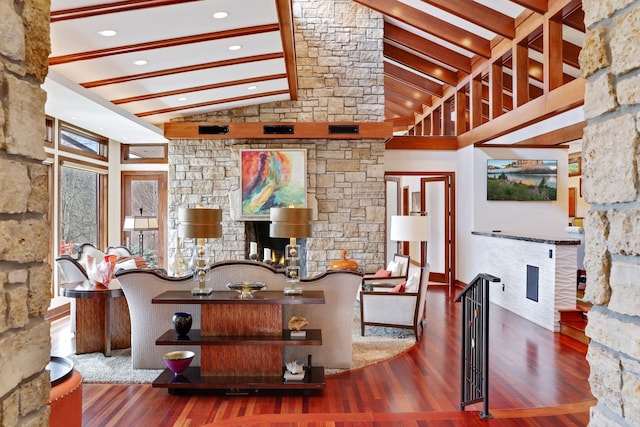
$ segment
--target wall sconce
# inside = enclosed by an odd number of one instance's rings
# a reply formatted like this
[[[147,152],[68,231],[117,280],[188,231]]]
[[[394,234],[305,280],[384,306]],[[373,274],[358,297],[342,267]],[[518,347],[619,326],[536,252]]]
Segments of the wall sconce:
[[[206,287],[205,252],[205,239],[210,238],[219,238],[222,234],[221,219],[222,221],[222,210],[199,207],[197,208],[180,208],[178,214],[178,235],[181,237],[196,239],[196,246],[192,257],[193,263],[193,276],[198,286],[191,290],[192,295],[208,295],[214,292],[212,288]]]
[[[285,248],[285,258],[286,266],[285,273],[289,286],[284,289],[285,295],[294,295],[302,293],[302,289],[296,286],[300,279],[300,267],[299,262],[301,254],[301,247],[297,243],[296,238],[303,237],[311,237],[312,228],[311,226],[312,208],[305,208],[286,207],[282,208],[270,208],[270,237],[283,238],[290,238],[290,243]]]
[[[125,216],[123,227],[123,231],[139,231],[138,244],[138,249],[139,255],[143,256],[143,245],[144,239],[143,232],[148,231],[159,230],[158,221],[157,217],[153,216],[148,216],[142,215],[144,209],[140,208],[140,216]]]

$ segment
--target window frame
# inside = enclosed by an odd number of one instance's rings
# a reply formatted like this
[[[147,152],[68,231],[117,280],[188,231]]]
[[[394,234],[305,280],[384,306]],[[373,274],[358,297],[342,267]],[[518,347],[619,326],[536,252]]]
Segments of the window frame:
[[[58,178],[57,193],[57,220],[56,224],[57,230],[57,235],[60,240],[61,236],[60,230],[62,216],[61,207],[62,193],[61,176],[63,167],[70,167],[91,172],[97,173],[98,175],[96,194],[97,202],[97,207],[96,218],[98,222],[97,227],[98,232],[97,237],[97,247],[102,248],[106,247],[108,239],[107,201],[108,193],[108,180],[109,168],[69,157],[59,156],[57,164],[57,174]],[[57,257],[59,254],[59,244],[55,244],[55,251]],[[87,242],[76,242],[78,244]]]
[[[66,122],[59,121],[56,145],[59,151],[81,155],[88,158],[99,160],[108,161],[109,143],[109,139],[103,136],[84,130]],[[63,132],[69,132],[96,142],[100,148],[98,153],[94,153],[66,146],[62,144],[62,136]]]
[[[121,158],[120,160],[122,164],[168,164],[168,144],[127,144],[121,143]],[[142,147],[140,146],[153,147],[163,147],[163,157],[151,158],[130,158],[130,152],[132,147]]]

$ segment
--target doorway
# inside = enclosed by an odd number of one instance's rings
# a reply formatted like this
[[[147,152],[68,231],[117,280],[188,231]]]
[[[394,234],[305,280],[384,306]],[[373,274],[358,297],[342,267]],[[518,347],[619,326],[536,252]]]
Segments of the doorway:
[[[410,212],[417,214],[428,214],[430,226],[428,241],[425,254],[425,246],[421,245],[419,262],[425,259],[430,265],[430,282],[446,284],[452,288],[455,284],[455,240],[455,172],[387,172],[384,177],[387,182],[387,188],[395,184],[398,190],[394,192],[387,191],[387,207],[400,206],[404,214],[408,214],[405,210],[405,206],[410,207]],[[394,213],[388,207],[387,212],[387,224]],[[398,196],[396,200],[389,196],[394,193]]]
[[[123,225],[125,216],[143,214],[157,217],[159,227],[157,231],[143,231],[144,245],[144,253],[142,254],[150,265],[165,267],[165,238],[167,203],[167,176],[166,172],[143,172],[123,171],[121,193],[123,198],[122,203],[121,221]],[[138,241],[133,232],[122,231],[121,243],[130,248]]]

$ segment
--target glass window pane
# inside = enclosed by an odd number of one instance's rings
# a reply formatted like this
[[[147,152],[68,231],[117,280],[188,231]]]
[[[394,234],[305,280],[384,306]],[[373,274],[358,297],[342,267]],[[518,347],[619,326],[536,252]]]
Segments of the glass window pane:
[[[98,202],[97,197],[98,193],[99,175],[95,172],[82,170],[74,168],[61,166],[60,171],[60,228],[59,233],[60,239],[70,242],[75,242],[76,247],[83,243],[90,243],[98,247]]]
[[[107,140],[98,136],[80,131],[67,126],[62,125],[60,131],[60,140],[59,142],[60,146],[69,148],[83,152],[101,156],[106,156]]]

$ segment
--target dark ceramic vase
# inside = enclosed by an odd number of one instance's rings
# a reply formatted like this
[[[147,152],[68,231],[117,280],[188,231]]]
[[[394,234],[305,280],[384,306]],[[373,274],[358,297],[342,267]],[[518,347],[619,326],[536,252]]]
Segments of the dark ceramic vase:
[[[175,330],[179,336],[186,336],[190,330],[192,325],[192,315],[187,312],[176,312],[173,316],[173,324]]]

